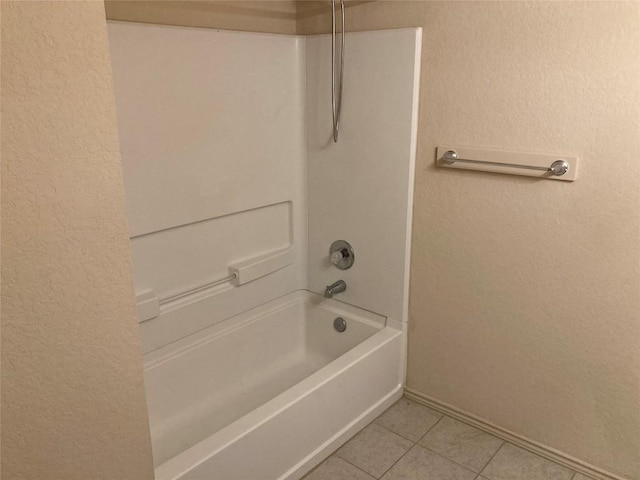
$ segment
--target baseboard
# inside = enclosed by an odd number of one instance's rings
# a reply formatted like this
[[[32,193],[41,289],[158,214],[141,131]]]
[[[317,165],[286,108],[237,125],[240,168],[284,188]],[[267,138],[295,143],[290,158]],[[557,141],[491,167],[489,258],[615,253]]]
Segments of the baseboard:
[[[629,480],[603,470],[571,456],[507,430],[478,417],[409,388],[405,388],[405,396],[414,401],[486,432],[565,467],[596,480]]]

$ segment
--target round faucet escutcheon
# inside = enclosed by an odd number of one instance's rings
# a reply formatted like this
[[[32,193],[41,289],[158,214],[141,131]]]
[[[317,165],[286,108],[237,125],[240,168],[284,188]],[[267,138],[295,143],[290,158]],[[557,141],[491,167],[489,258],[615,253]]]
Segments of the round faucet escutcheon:
[[[337,240],[332,243],[329,250],[329,254],[330,260],[338,269],[343,270],[349,269],[353,266],[355,259],[354,251],[351,245],[345,240]]]

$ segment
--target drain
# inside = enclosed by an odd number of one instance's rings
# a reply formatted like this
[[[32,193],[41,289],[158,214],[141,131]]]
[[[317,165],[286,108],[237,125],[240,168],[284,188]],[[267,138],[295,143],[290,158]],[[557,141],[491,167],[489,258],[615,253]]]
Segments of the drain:
[[[338,317],[334,320],[333,325],[335,329],[335,330],[341,333],[345,331],[347,327],[347,324],[344,318],[340,317]]]

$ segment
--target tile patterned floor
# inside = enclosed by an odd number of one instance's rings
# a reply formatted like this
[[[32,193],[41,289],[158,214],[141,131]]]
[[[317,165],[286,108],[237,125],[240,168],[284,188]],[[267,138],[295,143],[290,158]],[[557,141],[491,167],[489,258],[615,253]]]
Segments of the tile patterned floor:
[[[583,476],[468,425],[434,411],[403,397],[306,476],[304,480],[529,480],[590,480]]]

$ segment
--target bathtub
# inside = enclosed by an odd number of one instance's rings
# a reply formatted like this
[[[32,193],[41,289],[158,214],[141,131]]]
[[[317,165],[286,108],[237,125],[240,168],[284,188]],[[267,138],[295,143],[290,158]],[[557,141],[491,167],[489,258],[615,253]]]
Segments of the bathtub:
[[[401,397],[404,374],[403,348],[405,339],[401,323],[304,291],[297,291],[147,354],[145,358],[145,373],[156,480],[253,480],[298,479],[395,401]],[[335,317],[343,317],[348,325],[346,331],[340,334],[333,326]]]

